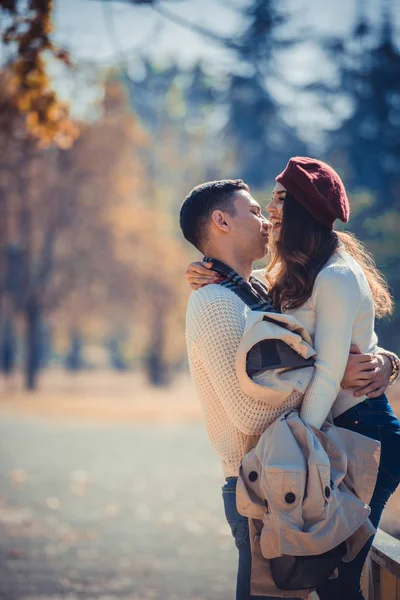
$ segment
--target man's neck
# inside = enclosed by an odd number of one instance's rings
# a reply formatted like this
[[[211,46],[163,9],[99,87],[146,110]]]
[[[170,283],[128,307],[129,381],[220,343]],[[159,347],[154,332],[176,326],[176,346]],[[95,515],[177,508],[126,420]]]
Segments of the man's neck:
[[[206,256],[219,260],[238,273],[244,280],[249,281],[252,271],[252,262],[239,257],[233,252],[224,251],[224,252],[214,250],[210,249],[209,253],[206,254]]]

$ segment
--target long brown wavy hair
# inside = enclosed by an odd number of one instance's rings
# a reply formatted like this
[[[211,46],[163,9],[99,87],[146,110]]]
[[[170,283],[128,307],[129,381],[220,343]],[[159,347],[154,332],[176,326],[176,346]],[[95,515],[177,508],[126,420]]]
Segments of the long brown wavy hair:
[[[334,231],[323,225],[287,192],[283,205],[283,214],[280,238],[270,249],[270,261],[266,269],[266,275],[274,302],[282,310],[295,308],[303,305],[311,295],[316,277],[322,268],[340,245],[357,261],[364,271],[372,293],[375,309],[375,313],[378,318],[389,315],[393,312],[393,301],[383,274],[378,270],[372,256],[361,242],[351,233]]]

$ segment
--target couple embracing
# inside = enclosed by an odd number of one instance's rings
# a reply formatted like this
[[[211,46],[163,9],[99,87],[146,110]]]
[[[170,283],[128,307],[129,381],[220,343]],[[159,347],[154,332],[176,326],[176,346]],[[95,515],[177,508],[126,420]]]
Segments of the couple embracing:
[[[187,308],[187,345],[191,374],[201,399],[207,431],[214,449],[221,459],[225,482],[222,489],[225,511],[238,549],[237,600],[301,596],[300,592],[279,591],[266,576],[264,588],[258,572],[258,586],[253,586],[254,569],[251,519],[238,512],[236,500],[239,474],[244,457],[283,415],[294,413],[310,434],[317,438],[330,419],[331,428],[343,433],[343,429],[380,442],[380,462],[371,492],[369,520],[376,529],[386,503],[400,481],[400,423],[395,416],[384,393],[399,373],[399,359],[395,354],[379,347],[374,328],[375,317],[389,316],[394,307],[385,280],[360,242],[351,234],[333,230],[336,219],[347,222],[350,210],[345,188],[338,174],[328,164],[306,157],[294,157],[277,177],[272,199],[266,208],[270,221],[266,219],[243,180],[222,180],[201,184],[192,190],[181,206],[180,223],[183,234],[206,258],[205,262],[189,265],[186,275],[193,290]],[[243,374],[238,373],[238,355],[250,315],[257,311],[279,316],[297,324],[316,354],[306,389],[295,390],[279,403],[269,381],[264,394],[251,394],[251,387],[243,385]],[[317,589],[320,600],[363,600],[360,583],[362,569],[373,540],[372,535],[351,562],[340,562],[336,576],[321,583]],[[265,269],[253,272],[253,263],[269,253],[269,262]],[[257,362],[262,353],[255,357],[248,353],[246,370],[250,378],[252,360]],[[294,494],[285,495],[287,504]]]

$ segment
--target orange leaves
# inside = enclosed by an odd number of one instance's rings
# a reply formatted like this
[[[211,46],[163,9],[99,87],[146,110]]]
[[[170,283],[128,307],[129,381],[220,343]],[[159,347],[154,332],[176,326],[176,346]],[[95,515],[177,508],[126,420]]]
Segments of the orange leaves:
[[[27,131],[37,139],[40,147],[54,145],[64,148],[70,147],[79,134],[78,128],[69,120],[68,105],[59,101],[56,94],[51,88],[50,80],[47,75],[43,54],[48,51],[57,59],[70,66],[71,64],[68,54],[65,50],[55,47],[50,40],[49,36],[53,30],[51,15],[53,4],[52,0],[30,0],[28,12],[23,5],[20,13],[18,3],[0,0],[0,5],[12,15],[13,21],[6,31],[3,37],[3,43],[17,45],[16,55],[9,68],[12,74],[11,85],[12,92],[11,99],[21,114],[26,116]]]

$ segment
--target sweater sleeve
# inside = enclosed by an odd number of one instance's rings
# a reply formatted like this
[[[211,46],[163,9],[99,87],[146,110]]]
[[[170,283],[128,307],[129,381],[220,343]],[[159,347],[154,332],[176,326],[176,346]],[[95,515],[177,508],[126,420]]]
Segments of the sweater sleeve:
[[[216,394],[233,424],[242,432],[247,435],[261,435],[271,420],[271,410],[275,410],[267,402],[268,391],[265,398],[255,398],[247,395],[242,391],[236,374],[235,363],[236,354],[244,331],[247,307],[231,293],[232,297],[213,297],[211,301],[199,303],[199,298],[195,298],[188,311],[188,322],[187,326],[189,335],[192,339],[192,349],[189,355],[190,368],[196,381],[196,373],[206,372]]]
[[[315,282],[311,299],[316,315],[316,324],[314,340],[314,348],[317,354],[315,365],[315,373],[306,391],[301,410],[300,416],[306,422],[316,427],[320,428],[327,417],[337,396],[345,370],[351,345],[353,325],[363,300],[357,277],[353,271],[345,265],[332,265],[321,271]]]

